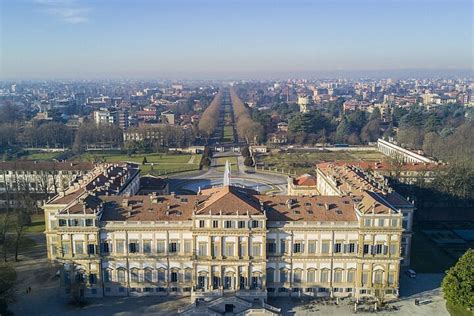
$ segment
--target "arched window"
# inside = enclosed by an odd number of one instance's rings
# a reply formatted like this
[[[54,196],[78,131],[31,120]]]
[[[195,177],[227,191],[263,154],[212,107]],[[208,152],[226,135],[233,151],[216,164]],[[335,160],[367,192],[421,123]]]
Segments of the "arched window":
[[[347,272],[347,283],[353,283],[355,279],[355,269],[349,269]]]
[[[280,269],[280,280],[278,280],[282,283],[288,282],[288,271],[285,269]]]
[[[184,281],[185,282],[191,282],[192,280],[192,269],[188,268],[186,270],[185,268]]]
[[[132,268],[131,271],[131,282],[134,283],[138,283],[139,281],[139,270],[136,268]]]
[[[117,271],[117,281],[120,283],[125,283],[126,281],[126,274],[125,269],[121,268],[120,267]]]
[[[328,283],[329,281],[329,270],[327,269],[322,269],[321,272],[321,283]]]
[[[104,282],[111,282],[112,280],[112,270],[110,269],[105,269],[104,268],[103,273]]]
[[[342,271],[343,273],[342,269],[336,269],[335,268],[334,273],[333,279],[335,283],[341,283],[342,281]]]
[[[144,273],[144,278],[145,282],[149,283],[153,282],[153,270],[150,268],[145,268]]]
[[[295,269],[293,275],[293,281],[297,283],[300,283],[302,280],[302,274],[303,270],[301,269]]]
[[[158,282],[165,282],[166,280],[166,272],[164,268],[160,268],[159,270],[158,268]]]
[[[381,269],[374,271],[374,284],[379,284],[379,285],[383,283],[383,270],[379,270]]]
[[[273,283],[274,281],[274,275],[275,269],[271,268],[267,268],[266,271],[266,277],[267,283]]]
[[[307,281],[308,283],[312,283],[316,282],[316,270],[314,269],[309,269],[307,272]]]

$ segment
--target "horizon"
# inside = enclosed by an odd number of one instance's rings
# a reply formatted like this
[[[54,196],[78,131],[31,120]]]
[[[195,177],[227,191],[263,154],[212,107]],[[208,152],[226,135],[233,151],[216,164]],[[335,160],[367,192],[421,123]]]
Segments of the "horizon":
[[[216,0],[174,1],[165,0],[153,2],[141,0],[131,4],[124,1],[31,0],[2,1],[2,50],[0,78],[4,80],[52,79],[56,78],[80,80],[85,78],[106,79],[142,79],[146,78],[204,80],[276,79],[292,77],[322,78],[353,77],[471,77],[473,68],[472,51],[472,2],[464,0],[409,1],[405,0],[376,1],[372,0],[351,1],[345,0],[308,2],[280,0],[236,1],[220,2]]]

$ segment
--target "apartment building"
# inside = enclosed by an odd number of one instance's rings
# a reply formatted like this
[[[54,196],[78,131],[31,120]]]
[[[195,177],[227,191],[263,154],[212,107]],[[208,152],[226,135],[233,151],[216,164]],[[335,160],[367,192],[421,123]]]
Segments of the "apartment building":
[[[361,196],[307,196],[261,195],[252,190],[226,185],[222,187],[202,190],[196,195],[132,195],[101,195],[89,190],[72,189],[64,196],[53,199],[45,207],[46,232],[49,259],[63,264],[61,279],[63,295],[79,287],[82,295],[90,297],[158,295],[178,296],[189,295],[193,301],[198,298],[210,300],[231,294],[242,299],[264,299],[270,296],[360,297],[373,296],[388,298],[397,298],[401,253],[403,216],[400,211],[388,206],[371,192],[363,192]]]

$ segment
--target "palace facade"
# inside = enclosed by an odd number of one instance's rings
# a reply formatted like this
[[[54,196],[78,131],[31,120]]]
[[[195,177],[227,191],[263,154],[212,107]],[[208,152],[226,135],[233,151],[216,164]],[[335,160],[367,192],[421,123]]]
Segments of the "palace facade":
[[[120,167],[116,166],[114,181],[121,185],[116,194],[103,190],[104,184],[98,184],[97,178],[104,178],[104,170],[86,178],[64,194],[54,198],[45,205],[46,231],[49,260],[62,263],[61,280],[63,295],[79,289],[81,295],[88,297],[140,295],[189,295],[193,301],[197,298],[212,299],[231,293],[239,298],[264,299],[270,296],[361,297],[373,296],[393,299],[398,296],[400,263],[404,258],[402,254],[403,213],[374,191],[367,189],[356,195],[331,194],[304,196],[282,195],[262,195],[254,191],[229,185],[200,191],[195,195],[136,195],[138,188],[131,189],[135,177],[127,167],[117,176]]]

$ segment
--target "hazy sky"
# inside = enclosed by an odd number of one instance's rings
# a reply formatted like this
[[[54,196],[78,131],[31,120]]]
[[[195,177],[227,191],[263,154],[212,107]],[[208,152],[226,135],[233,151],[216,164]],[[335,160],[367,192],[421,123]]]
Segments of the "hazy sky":
[[[0,76],[4,78],[48,78],[127,77],[140,78],[163,77],[214,77],[236,75],[252,77],[257,74],[374,70],[405,69],[473,69],[473,10],[471,0],[327,0],[323,1],[231,0],[128,0],[1,0],[1,61]]]

